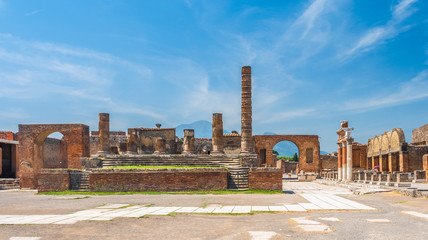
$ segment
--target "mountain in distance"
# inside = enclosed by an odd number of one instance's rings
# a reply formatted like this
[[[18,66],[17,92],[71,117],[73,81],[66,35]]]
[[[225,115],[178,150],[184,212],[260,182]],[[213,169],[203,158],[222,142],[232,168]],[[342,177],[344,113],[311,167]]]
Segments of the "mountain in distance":
[[[182,138],[183,136],[183,130],[186,129],[194,129],[195,134],[195,138],[211,138],[212,136],[212,123],[208,121],[202,120],[201,120],[188,124],[182,124],[177,126],[176,129],[176,136]],[[226,130],[222,130],[224,134],[229,134],[230,132]]]

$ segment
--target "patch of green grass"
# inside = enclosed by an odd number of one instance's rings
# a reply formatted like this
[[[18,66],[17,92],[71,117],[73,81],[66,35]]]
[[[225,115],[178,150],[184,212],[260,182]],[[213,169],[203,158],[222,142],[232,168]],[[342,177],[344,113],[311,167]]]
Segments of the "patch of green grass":
[[[157,195],[161,195],[165,194],[172,195],[186,194],[197,195],[212,194],[216,195],[237,194],[283,194],[283,192],[278,190],[273,191],[261,190],[247,190],[243,191],[225,190],[201,191],[190,191],[168,192],[146,191],[141,191],[119,192],[88,192],[76,191],[66,190],[68,191],[53,192],[55,191],[50,192],[46,192],[38,193],[36,194],[43,195],[129,195],[136,194]]]
[[[227,168],[225,167],[217,167],[199,166],[179,166],[175,165],[169,166],[144,166],[141,165],[137,166],[123,166],[109,167],[106,169],[226,169],[227,171]]]

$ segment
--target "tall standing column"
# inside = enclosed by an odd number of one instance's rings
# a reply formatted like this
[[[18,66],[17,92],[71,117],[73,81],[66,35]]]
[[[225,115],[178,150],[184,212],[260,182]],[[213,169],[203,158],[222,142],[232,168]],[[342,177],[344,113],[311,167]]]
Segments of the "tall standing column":
[[[346,161],[347,155],[347,147],[346,142],[342,142],[342,180],[346,180],[347,179],[346,175],[347,173],[346,168],[347,170],[347,165]]]
[[[99,136],[98,149],[98,154],[108,154],[109,152],[109,134],[110,136],[109,129],[109,125],[110,127],[109,120],[109,114],[107,113],[99,113],[99,133],[98,138]]]
[[[242,89],[241,96],[241,154],[250,154],[254,153],[254,146],[252,135],[252,106],[251,73],[251,66],[243,66],[242,69],[242,80],[241,85]]]
[[[342,178],[342,151],[341,145],[343,144],[339,143],[338,144],[338,170],[337,168],[338,178],[336,178],[340,181]]]
[[[184,129],[183,132],[184,133],[183,136],[184,136],[183,141],[183,154],[193,154],[195,150],[195,144],[194,133],[194,129]]]
[[[214,113],[213,115],[212,128],[212,154],[215,155],[224,154],[223,147],[224,147],[223,136],[223,127],[222,114],[220,113]]]
[[[0,175],[2,172],[2,149],[0,146]]]
[[[352,155],[352,144],[353,140],[352,139],[348,139],[347,142],[347,158],[346,175],[346,180],[351,181],[353,180],[352,177],[353,174],[352,173],[353,162]]]

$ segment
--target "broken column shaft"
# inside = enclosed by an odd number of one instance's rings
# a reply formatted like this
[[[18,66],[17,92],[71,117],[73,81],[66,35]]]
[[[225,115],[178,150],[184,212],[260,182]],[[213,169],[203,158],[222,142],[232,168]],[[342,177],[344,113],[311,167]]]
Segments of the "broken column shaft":
[[[243,66],[242,69],[242,80],[241,84],[242,90],[241,95],[242,93],[241,100],[241,154],[250,154],[254,153],[254,147],[252,135],[252,106],[251,73],[251,66]]]
[[[222,114],[220,113],[213,113],[212,130],[212,154],[224,154],[223,147],[224,144],[223,139],[223,127]]]
[[[98,149],[98,154],[108,154],[109,152],[109,135],[110,137],[109,128],[110,124],[109,123],[109,114],[107,113],[99,113],[99,133],[98,138],[99,136]]]
[[[195,151],[195,145],[194,130],[192,129],[184,129],[183,132],[184,133],[183,136],[184,136],[183,141],[183,149],[182,153],[185,154],[193,154]]]

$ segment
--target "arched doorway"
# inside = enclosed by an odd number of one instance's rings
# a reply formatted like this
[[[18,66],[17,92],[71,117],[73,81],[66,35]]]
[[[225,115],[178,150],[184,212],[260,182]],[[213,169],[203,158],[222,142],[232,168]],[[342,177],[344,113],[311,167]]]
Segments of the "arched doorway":
[[[43,158],[43,168],[67,168],[67,143],[64,137],[64,135],[59,132],[55,132],[46,137],[43,143],[42,160]]]
[[[299,157],[299,169],[308,172],[320,172],[319,149],[319,139],[317,135],[254,135],[253,137],[255,141],[256,151],[262,162],[265,158],[266,166],[275,166],[273,159],[273,150],[274,146],[278,143],[282,141],[289,141],[294,143],[297,147],[299,151],[298,153]]]
[[[299,149],[297,145],[291,141],[284,140],[277,143],[273,148],[272,153],[273,151],[273,156],[274,166],[275,166],[281,169],[283,173],[296,173],[296,169],[298,169],[299,157]]]
[[[89,157],[89,126],[81,124],[20,124],[19,129],[18,136],[20,143],[18,147],[19,164],[18,175],[20,179],[20,184],[22,188],[37,188],[37,175],[44,166],[45,163],[43,155],[44,147],[46,138],[51,134],[57,132],[61,133],[66,143],[66,148],[64,152],[67,160],[65,162],[61,161],[57,161],[57,163],[63,162],[60,164],[56,165],[57,167],[76,168],[78,169],[82,167],[81,158],[84,157]]]

